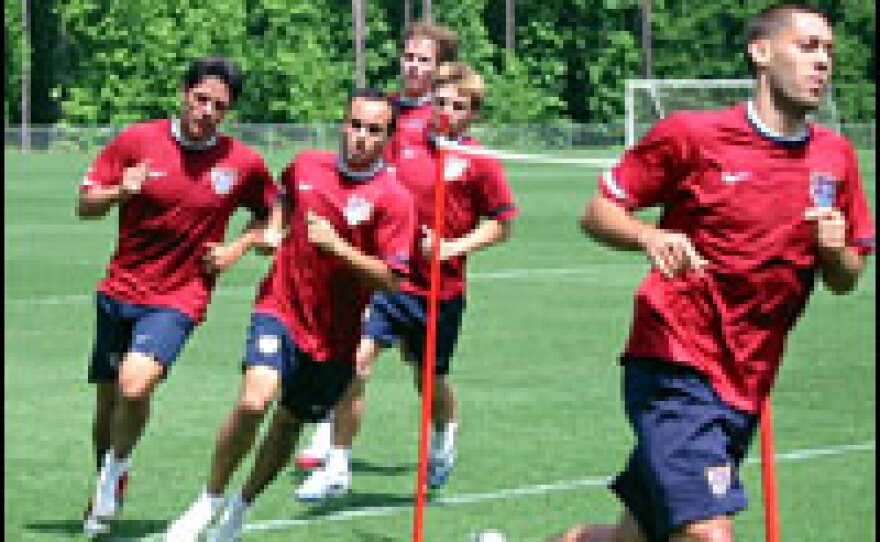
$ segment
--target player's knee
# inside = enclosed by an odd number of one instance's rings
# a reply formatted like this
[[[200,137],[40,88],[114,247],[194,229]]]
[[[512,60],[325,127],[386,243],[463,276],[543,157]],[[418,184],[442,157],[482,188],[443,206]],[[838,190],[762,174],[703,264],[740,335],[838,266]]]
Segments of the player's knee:
[[[265,414],[271,404],[273,398],[272,394],[261,392],[251,392],[243,394],[238,403],[238,408],[244,415],[261,416]]]
[[[691,523],[682,528],[679,534],[672,539],[678,542],[733,542],[733,524],[729,517],[719,517]]]
[[[131,373],[120,376],[118,392],[120,397],[126,401],[133,402],[140,402],[148,399],[152,390],[154,382],[149,376],[141,373]]]
[[[130,353],[124,358],[118,379],[118,392],[117,397],[127,401],[143,401],[147,399],[164,371],[162,365],[150,356],[138,353]]]

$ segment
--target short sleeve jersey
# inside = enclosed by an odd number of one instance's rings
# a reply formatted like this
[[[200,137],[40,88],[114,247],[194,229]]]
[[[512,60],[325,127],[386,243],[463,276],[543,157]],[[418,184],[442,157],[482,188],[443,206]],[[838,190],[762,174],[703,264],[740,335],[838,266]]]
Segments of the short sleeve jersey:
[[[393,92],[390,96],[398,108],[398,116],[395,133],[386,147],[385,157],[393,166],[397,163],[402,149],[417,145],[424,140],[430,127],[432,115],[432,106],[430,96],[426,96],[418,99],[406,98]]]
[[[496,158],[483,155],[471,155],[449,151],[445,156],[444,172],[446,197],[444,239],[456,239],[468,234],[485,218],[506,221],[514,219],[518,212],[514,197],[501,164]],[[402,184],[413,196],[416,210],[418,237],[414,243],[420,243],[426,230],[434,228],[436,168],[437,151],[426,130],[419,139],[402,141],[396,163],[398,176]],[[442,262],[440,298],[446,300],[465,294],[466,256],[459,256]],[[402,290],[425,296],[429,294],[430,260],[414,247],[411,279],[403,285]],[[468,148],[483,149],[478,140],[465,136],[459,143]]]
[[[257,217],[266,217],[278,193],[261,155],[227,135],[218,135],[215,144],[203,150],[185,150],[172,135],[172,120],[165,119],[134,124],[109,143],[90,166],[79,188],[83,191],[120,185],[124,169],[148,161],[148,177],[140,191],[120,205],[118,244],[98,289],[109,296],[124,302],[177,309],[199,323],[204,317],[216,278],[205,271],[202,262],[209,242],[223,242],[229,219],[237,208],[246,207]]]
[[[327,219],[341,236],[359,251],[382,260],[395,272],[407,274],[415,222],[411,196],[396,182],[393,168],[382,167],[371,177],[355,179],[341,172],[337,154],[323,151],[304,151],[282,173],[282,188],[290,209],[290,227],[275,257],[271,270],[261,285],[255,305],[255,312],[272,315],[284,323],[297,345],[317,361],[344,360],[353,362],[354,351],[361,334],[361,320],[372,290],[365,280],[339,258],[321,250],[308,240],[306,216],[311,211]]]
[[[650,356],[690,365],[705,373],[724,401],[745,411],[756,412],[771,389],[781,361],[786,338],[803,309],[814,285],[818,261],[813,225],[804,218],[805,210],[824,200],[842,211],[847,221],[847,244],[865,255],[874,248],[874,226],[861,184],[856,153],[845,138],[819,125],[811,125],[802,137],[785,140],[773,136],[761,123],[749,105],[743,104],[725,110],[677,113],[658,123],[644,139],[625,153],[617,165],[600,176],[600,188],[605,196],[632,210],[661,205],[663,212],[659,227],[685,234],[709,263],[703,278],[690,274],[668,280],[653,268],[636,292],[634,322],[625,352],[626,356]]]

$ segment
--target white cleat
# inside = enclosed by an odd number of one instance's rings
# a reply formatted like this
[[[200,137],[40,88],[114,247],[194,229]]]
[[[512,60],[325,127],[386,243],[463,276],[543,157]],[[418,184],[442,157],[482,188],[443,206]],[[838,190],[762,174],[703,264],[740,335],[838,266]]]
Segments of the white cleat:
[[[192,504],[182,516],[173,522],[165,532],[164,539],[167,542],[196,542],[200,534],[204,532],[210,524],[219,507],[214,505],[202,495],[197,501]]]
[[[313,472],[296,490],[295,495],[298,500],[308,502],[319,502],[331,498],[339,497],[346,494],[350,490],[351,484],[351,475],[350,471],[331,470],[326,468],[322,468]]]
[[[94,519],[99,523],[115,518],[121,509],[124,492],[127,486],[128,472],[128,463],[122,464],[110,460],[112,452],[108,452],[98,477],[96,490],[89,507],[88,516]]]
[[[323,421],[318,423],[315,431],[307,447],[296,456],[295,463],[297,467],[302,470],[311,470],[319,468],[323,466],[330,452],[332,444],[332,433],[333,429],[332,422],[328,421]]]
[[[247,506],[239,496],[232,498],[229,503],[218,522],[215,528],[210,531],[207,538],[208,542],[235,542],[241,540],[241,536],[247,511]]]
[[[109,531],[109,525],[90,514],[89,514],[84,518],[83,525],[83,530],[85,535],[89,538],[93,538],[106,533]]]
[[[438,489],[446,484],[455,464],[455,449],[453,448],[437,454],[432,452],[429,458],[428,473],[428,486],[432,489]]]

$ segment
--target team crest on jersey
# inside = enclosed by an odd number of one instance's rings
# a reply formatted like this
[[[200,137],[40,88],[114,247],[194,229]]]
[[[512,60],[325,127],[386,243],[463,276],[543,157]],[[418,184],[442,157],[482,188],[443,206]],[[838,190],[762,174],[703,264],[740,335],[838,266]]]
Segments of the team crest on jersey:
[[[229,168],[213,168],[210,173],[212,187],[217,194],[222,195],[228,194],[235,183],[237,175],[236,174],[236,170]]]
[[[361,196],[355,195],[351,195],[343,212],[346,222],[350,226],[356,226],[369,220],[372,214],[373,206],[371,202]]]
[[[456,181],[462,176],[468,165],[468,160],[453,156],[447,158],[444,164],[444,176],[446,181]]]
[[[718,466],[706,468],[706,478],[713,495],[718,496],[722,496],[726,494],[730,488],[732,481],[732,476],[733,472],[730,463]]]
[[[825,172],[810,172],[810,194],[814,207],[832,207],[836,200],[838,180],[832,174]]]
[[[421,119],[410,119],[405,122],[406,127],[410,129],[417,130],[421,130],[424,126],[424,121]]]

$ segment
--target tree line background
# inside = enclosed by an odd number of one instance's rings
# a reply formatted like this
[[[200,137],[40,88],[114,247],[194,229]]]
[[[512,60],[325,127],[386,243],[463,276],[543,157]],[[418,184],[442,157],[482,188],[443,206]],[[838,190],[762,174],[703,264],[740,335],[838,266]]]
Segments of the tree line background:
[[[30,0],[27,25],[23,25],[22,0],[5,0],[5,40],[4,121],[7,126],[21,121],[21,84],[23,67],[30,65],[31,123],[118,124],[173,114],[178,104],[177,90],[183,70],[193,58],[207,54],[223,54],[235,59],[246,73],[246,87],[232,117],[240,122],[334,122],[341,117],[345,99],[354,82],[353,0]],[[617,122],[624,117],[624,81],[644,75],[639,2],[635,0],[514,0],[435,0],[428,2],[435,20],[453,27],[461,38],[461,58],[475,65],[491,85],[485,118],[494,123],[536,122],[565,119],[576,122]],[[652,72],[656,78],[748,78],[743,56],[743,28],[748,17],[771,2],[766,0],[655,0],[651,2]],[[811,3],[830,15],[836,32],[835,94],[841,119],[848,122],[875,121],[875,5],[871,0],[822,0]],[[417,19],[423,3],[406,0],[360,0],[365,7],[366,83],[391,90],[397,85],[399,44],[407,9]],[[514,49],[505,48],[505,9],[515,4]]]

